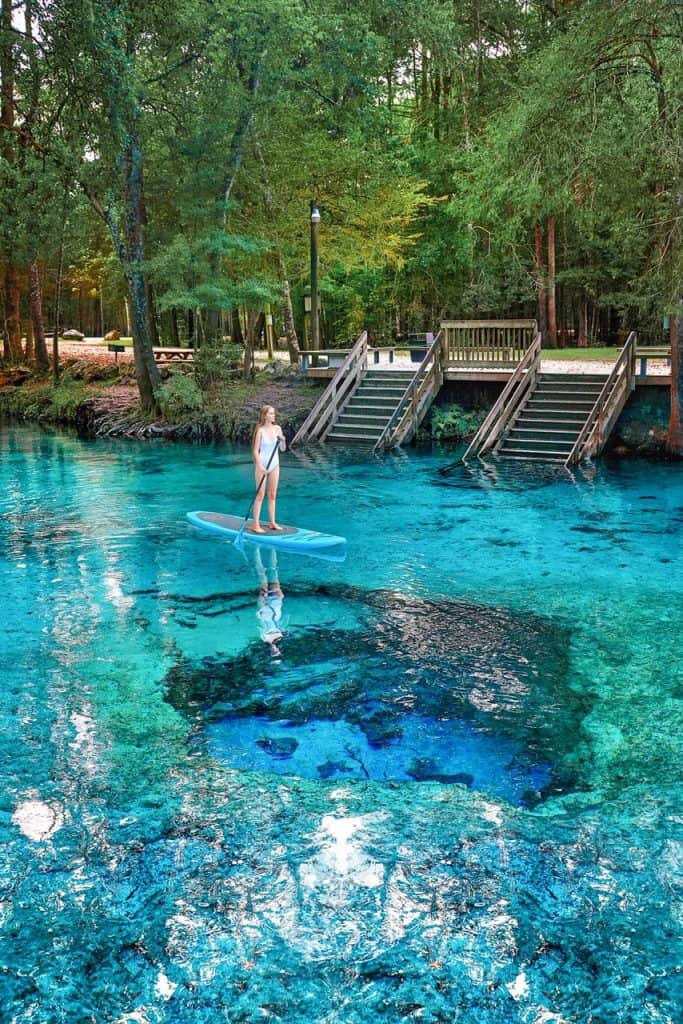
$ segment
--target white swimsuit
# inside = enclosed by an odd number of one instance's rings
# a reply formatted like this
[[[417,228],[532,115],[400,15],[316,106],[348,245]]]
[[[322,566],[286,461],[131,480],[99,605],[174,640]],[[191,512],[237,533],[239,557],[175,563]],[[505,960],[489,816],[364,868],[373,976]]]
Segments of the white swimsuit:
[[[268,474],[279,466],[279,438],[276,438],[272,443],[265,440],[262,434],[260,435],[259,446],[258,450],[261,461]]]

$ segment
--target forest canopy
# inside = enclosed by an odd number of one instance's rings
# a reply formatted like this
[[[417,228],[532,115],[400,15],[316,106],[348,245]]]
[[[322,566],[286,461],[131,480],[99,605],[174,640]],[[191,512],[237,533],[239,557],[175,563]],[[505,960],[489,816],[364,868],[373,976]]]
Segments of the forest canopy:
[[[0,0],[0,245],[4,357],[17,359],[29,334],[37,361],[48,362],[43,335],[56,318],[91,335],[114,328],[134,334],[141,397],[151,403],[158,382],[150,346],[252,335],[268,310],[279,333],[301,334],[309,275],[309,209],[314,201],[321,211],[319,242],[323,341],[344,346],[364,327],[376,344],[435,328],[441,317],[537,316],[547,344],[616,342],[634,327],[656,342],[679,304],[681,275],[681,131],[683,4],[667,0],[370,0],[364,3],[294,0]]]

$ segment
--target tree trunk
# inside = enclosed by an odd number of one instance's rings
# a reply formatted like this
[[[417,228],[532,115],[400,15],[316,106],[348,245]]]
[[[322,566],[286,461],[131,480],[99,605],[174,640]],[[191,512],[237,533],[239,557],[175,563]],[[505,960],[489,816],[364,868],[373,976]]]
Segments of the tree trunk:
[[[45,371],[49,365],[49,358],[47,348],[43,316],[42,301],[42,293],[37,262],[33,259],[29,264],[30,305],[31,321],[33,327],[35,359],[39,369]]]
[[[556,259],[555,236],[555,216],[549,216],[547,220],[548,232],[548,339],[550,348],[556,349],[558,345],[556,299]]]
[[[672,318],[670,330],[671,348],[671,408],[667,444],[667,450],[670,454],[683,458],[683,425],[682,421],[683,403],[683,314],[676,318]],[[680,305],[683,306],[683,298]]]
[[[0,152],[9,165],[15,164],[15,157],[13,133],[14,123],[14,61],[12,15],[12,0],[1,0],[0,11]],[[23,355],[21,340],[19,277],[17,268],[11,257],[5,264],[4,287],[5,320],[4,329],[4,357],[13,362],[21,361]]]
[[[26,338],[24,348],[24,358],[27,363],[32,363],[34,356],[34,333],[32,321],[29,315],[26,325]]]
[[[290,288],[284,256],[279,251],[278,256],[278,262],[280,274],[280,280],[283,299],[283,308],[284,328],[290,361],[294,365],[300,365],[301,353],[295,323]]]
[[[589,343],[588,334],[588,316],[587,297],[584,291],[580,293],[578,301],[578,337],[577,342],[579,348],[587,348]]]
[[[537,280],[537,297],[538,311],[537,315],[539,332],[540,332],[543,345],[547,344],[548,333],[547,312],[547,296],[545,282],[545,269],[543,255],[543,233],[541,224],[537,223],[535,227],[535,256]]]
[[[53,376],[55,383],[59,379],[60,371],[58,343],[60,326],[61,310],[61,298],[64,255],[64,243],[66,227],[66,222],[64,217],[62,220],[62,226],[57,264],[57,273],[55,285],[55,290],[53,316],[53,324],[54,322],[52,344]]]
[[[129,293],[136,374],[142,407],[147,413],[156,411],[155,393],[161,383],[159,371],[154,359],[148,283],[144,271],[144,196],[142,174],[142,153],[137,136],[130,132],[124,153],[123,166],[123,183],[125,238],[125,262],[124,269]]]
[[[178,322],[177,309],[173,306],[170,311],[171,339],[174,347],[180,347],[180,340]]]
[[[256,310],[245,310],[244,352],[243,375],[244,379],[248,379],[253,376],[255,369],[254,353],[255,351],[256,341],[262,320],[262,315],[260,311]]]
[[[5,356],[12,362],[20,362],[23,358],[23,351],[21,341],[21,326],[19,277],[17,267],[13,261],[9,260],[5,267],[4,294],[5,316]]]

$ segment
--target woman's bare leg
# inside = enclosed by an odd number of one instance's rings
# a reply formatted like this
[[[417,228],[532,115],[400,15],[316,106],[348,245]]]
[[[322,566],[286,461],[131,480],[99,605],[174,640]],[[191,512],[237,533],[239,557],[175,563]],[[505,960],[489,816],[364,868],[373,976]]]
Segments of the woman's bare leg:
[[[275,519],[277,493],[279,481],[279,465],[268,474],[268,500],[269,522],[271,529],[280,529]]]
[[[266,481],[264,478],[264,474],[259,468],[255,468],[255,481],[257,489],[253,507],[253,532],[260,533],[264,532],[260,525],[260,517],[264,494],[266,487]]]

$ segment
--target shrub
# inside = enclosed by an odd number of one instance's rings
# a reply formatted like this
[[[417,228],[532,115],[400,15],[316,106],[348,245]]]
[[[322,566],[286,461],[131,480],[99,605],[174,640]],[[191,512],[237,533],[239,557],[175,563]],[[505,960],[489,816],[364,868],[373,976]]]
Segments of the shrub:
[[[79,408],[89,396],[89,391],[85,384],[82,380],[75,380],[69,373],[64,373],[58,382],[52,389],[50,408],[47,414],[48,419],[58,422],[72,423],[76,421]]]
[[[473,410],[467,411],[457,404],[452,404],[442,408],[437,406],[433,408],[431,419],[431,434],[433,439],[439,441],[459,441],[474,435],[484,419],[486,412],[481,410]]]
[[[242,345],[221,343],[207,344],[201,346],[195,354],[194,364],[195,370],[195,376],[201,388],[206,388],[218,383],[234,379],[240,366],[244,351]]]
[[[203,396],[201,390],[193,376],[187,375],[183,370],[173,371],[158,393],[159,406],[164,420],[170,423],[181,422],[201,412],[203,405]]]

